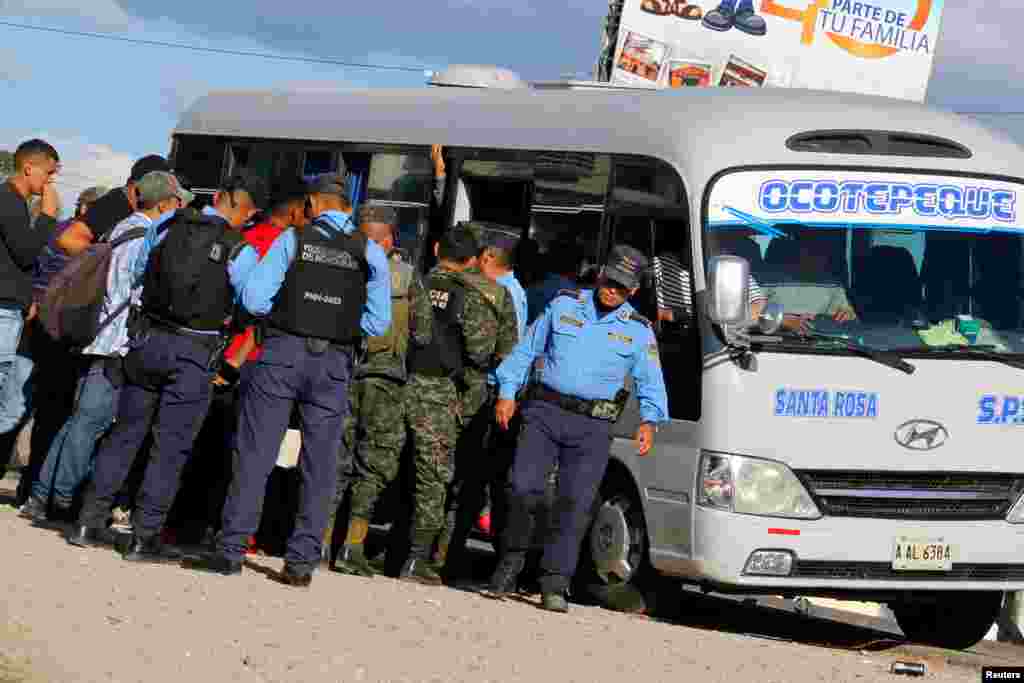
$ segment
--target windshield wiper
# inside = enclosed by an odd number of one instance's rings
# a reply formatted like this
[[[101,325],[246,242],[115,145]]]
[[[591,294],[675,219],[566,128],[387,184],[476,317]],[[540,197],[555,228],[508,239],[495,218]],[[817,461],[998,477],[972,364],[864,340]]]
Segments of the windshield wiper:
[[[913,374],[916,368],[910,363],[905,360],[895,351],[877,349],[862,345],[845,338],[809,331],[800,338],[810,340],[816,339],[835,343],[837,347],[908,374]],[[771,336],[751,335],[751,341],[758,342],[772,342],[776,345],[782,346],[797,347],[801,349],[812,348],[778,336]]]
[[[954,354],[960,354],[981,360],[985,360],[1002,363],[1015,368],[1024,369],[1024,360],[1017,356],[996,352],[997,347],[993,345],[981,345],[971,346],[956,344],[950,344],[941,346],[931,346],[895,349],[895,353]]]

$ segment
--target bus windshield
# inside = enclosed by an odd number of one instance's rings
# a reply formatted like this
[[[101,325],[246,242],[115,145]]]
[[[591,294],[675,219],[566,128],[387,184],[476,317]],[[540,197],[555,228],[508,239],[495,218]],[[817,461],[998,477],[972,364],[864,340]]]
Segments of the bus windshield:
[[[706,212],[704,243],[706,258],[727,254],[743,257],[750,263],[753,308],[769,303],[780,304],[785,315],[778,337],[787,348],[805,344],[808,349],[842,348],[851,344],[921,355],[970,351],[1011,356],[1024,353],[1024,228],[1017,216],[1017,184],[1002,181],[919,174],[812,170],[808,171],[743,171],[724,176],[712,187]]]

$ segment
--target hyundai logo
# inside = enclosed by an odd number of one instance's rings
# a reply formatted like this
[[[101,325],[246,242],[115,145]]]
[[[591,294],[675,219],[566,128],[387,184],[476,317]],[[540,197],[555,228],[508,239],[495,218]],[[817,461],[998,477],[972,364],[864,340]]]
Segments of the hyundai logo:
[[[897,443],[907,449],[918,451],[930,451],[940,447],[949,439],[949,434],[945,427],[938,422],[927,420],[911,420],[899,426],[896,430],[894,436]]]

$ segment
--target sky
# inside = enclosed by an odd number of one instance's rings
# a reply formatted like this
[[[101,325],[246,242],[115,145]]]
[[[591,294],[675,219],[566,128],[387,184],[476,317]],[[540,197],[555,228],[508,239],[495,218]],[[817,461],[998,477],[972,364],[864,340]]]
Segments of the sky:
[[[109,33],[140,39],[313,58],[438,69],[452,63],[490,63],[510,68],[530,80],[552,80],[567,75],[587,79],[596,58],[607,0],[395,0],[388,2],[237,0],[0,0],[0,21],[80,31]],[[355,87],[421,87],[427,78],[422,71],[396,72],[193,52],[26,30],[0,25],[0,96],[7,106],[0,127],[0,148],[13,148],[19,141],[38,135],[50,140],[62,155],[61,191],[68,206],[78,191],[96,183],[122,184],[133,159],[148,153],[168,153],[169,135],[182,111],[204,92],[222,88]],[[960,111],[1024,111],[1024,90],[1011,41],[1024,21],[1024,4],[1018,0],[949,1],[946,5],[928,102]]]

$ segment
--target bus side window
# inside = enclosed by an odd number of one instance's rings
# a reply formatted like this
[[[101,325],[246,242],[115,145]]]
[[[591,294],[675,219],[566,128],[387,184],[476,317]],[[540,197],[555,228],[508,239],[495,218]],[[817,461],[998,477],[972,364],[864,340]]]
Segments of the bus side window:
[[[369,169],[364,186],[359,188],[360,195],[369,204],[391,206],[398,214],[399,224],[396,236],[396,246],[403,258],[413,265],[429,266],[431,259],[427,259],[424,249],[427,238],[431,208],[434,177],[428,150],[405,152],[379,151],[369,156]],[[346,153],[346,162],[351,170],[365,167],[366,161]]]
[[[516,276],[527,292],[529,321],[534,319],[559,290],[585,286],[580,274],[599,263],[599,247],[611,166],[611,156],[580,152],[445,148],[445,163],[448,177],[444,204],[451,214],[450,224],[468,219],[498,226],[519,236],[515,268]]]

